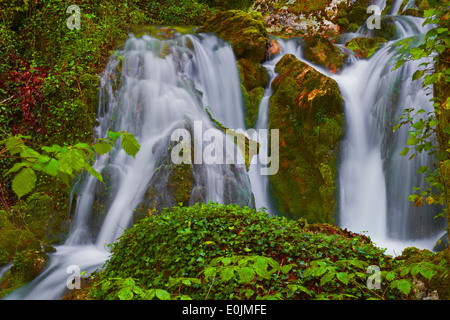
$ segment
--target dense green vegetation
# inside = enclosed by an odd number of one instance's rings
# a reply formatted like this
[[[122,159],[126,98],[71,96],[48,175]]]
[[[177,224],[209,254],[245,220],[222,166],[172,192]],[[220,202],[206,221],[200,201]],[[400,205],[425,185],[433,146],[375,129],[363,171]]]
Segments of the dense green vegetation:
[[[444,253],[436,255],[426,250],[422,252],[413,248],[406,250],[404,256],[395,259],[385,255],[383,250],[374,246],[366,236],[354,234],[328,224],[308,224],[305,219],[292,220],[276,217],[269,217],[266,213],[231,205],[212,204],[168,208],[159,214],[146,218],[130,229],[112,247],[113,254],[102,270],[97,273],[87,288],[75,293],[75,298],[102,299],[217,299],[223,300],[232,299],[413,299],[425,293],[418,288],[419,281],[427,283],[443,297],[448,295],[448,288],[439,288],[440,280],[449,275]],[[370,289],[367,284],[373,274],[366,271],[370,265],[380,267],[381,290]]]

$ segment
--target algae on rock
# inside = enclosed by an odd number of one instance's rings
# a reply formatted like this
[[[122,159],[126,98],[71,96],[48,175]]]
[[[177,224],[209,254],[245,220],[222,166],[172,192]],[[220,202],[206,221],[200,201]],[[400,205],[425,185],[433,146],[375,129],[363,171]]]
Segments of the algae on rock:
[[[276,64],[276,72],[280,75],[272,82],[273,94],[270,101],[269,129],[279,129],[280,139],[280,171],[275,175],[269,177],[270,188],[273,196],[278,204],[279,211],[282,215],[307,218],[310,222],[334,222],[334,215],[336,211],[336,197],[337,161],[340,140],[344,132],[344,118],[343,101],[337,84],[334,80],[323,75],[304,63],[298,60],[292,55],[286,55]]]
[[[206,20],[205,25],[198,29],[198,32],[215,32],[217,36],[230,43],[237,58],[238,59],[244,58],[254,62],[262,63],[265,59],[266,48],[268,40],[268,33],[264,25],[264,21],[261,14],[255,12],[251,13],[247,13],[239,10],[231,10],[229,11],[220,12]]]

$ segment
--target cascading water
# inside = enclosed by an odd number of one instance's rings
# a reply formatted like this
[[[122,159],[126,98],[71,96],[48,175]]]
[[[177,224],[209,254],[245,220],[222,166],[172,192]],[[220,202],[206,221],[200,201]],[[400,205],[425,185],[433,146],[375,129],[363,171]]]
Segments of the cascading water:
[[[230,45],[212,35],[178,36],[170,40],[159,40],[146,35],[141,38],[130,37],[122,50],[112,57],[102,78],[99,108],[97,115],[99,124],[95,133],[97,137],[105,137],[109,130],[118,131],[125,130],[134,134],[142,146],[135,159],[119,149],[100,157],[93,167],[103,175],[108,195],[99,196],[99,182],[92,176],[85,177],[77,195],[77,203],[71,230],[65,244],[56,247],[44,272],[31,282],[9,295],[7,299],[59,299],[66,289],[66,281],[70,275],[66,271],[69,266],[75,265],[88,273],[98,269],[106,260],[109,254],[105,245],[114,242],[132,222],[134,209],[141,203],[149,184],[154,183],[155,188],[167,189],[167,181],[153,181],[159,162],[170,161],[164,157],[174,141],[170,141],[171,134],[177,129],[191,130],[200,127],[200,132],[194,130],[192,139],[203,138],[207,130],[215,127],[204,106],[209,106],[213,117],[231,129],[243,129],[244,125],[241,94],[236,60]],[[251,206],[255,205],[248,176],[244,165],[231,165],[218,162],[217,164],[207,165],[194,164],[195,187],[193,192],[200,193],[200,202],[236,203]],[[101,222],[95,222],[93,208],[99,199],[106,208],[104,217],[97,218]],[[237,147],[231,150],[224,148],[227,156],[234,157]],[[224,133],[214,129],[214,138],[225,137]],[[216,152],[210,158],[202,161],[215,160]],[[207,146],[203,146],[200,151],[204,154]],[[224,139],[227,146],[232,139]]]
[[[106,194],[99,195],[100,184],[95,178],[88,176],[78,182],[75,213],[71,230],[64,244],[55,247],[57,251],[51,255],[47,267],[37,278],[9,295],[6,299],[59,299],[66,289],[67,267],[74,265],[89,273],[101,267],[109,255],[105,245],[116,240],[133,221],[133,212],[143,200],[150,185],[164,193],[167,189],[167,175],[154,173],[165,164],[168,148],[172,147],[170,135],[175,129],[183,128],[192,133],[196,121],[202,122],[201,137],[207,129],[215,127],[204,107],[209,107],[214,118],[230,129],[244,129],[244,119],[236,60],[230,46],[213,35],[187,35],[164,41],[147,36],[140,38],[130,37],[124,48],[112,57],[101,80],[101,90],[96,137],[105,137],[108,130],[125,130],[134,134],[142,146],[135,159],[128,156],[120,149],[100,157],[93,167],[104,175]],[[407,128],[392,134],[393,123],[405,107],[433,109],[418,82],[414,83],[410,79],[419,62],[406,64],[393,73],[396,51],[395,40],[388,43],[369,60],[352,60],[338,76],[316,67],[321,72],[335,79],[339,85],[345,102],[346,136],[342,144],[339,188],[340,192],[340,225],[355,232],[368,231],[375,243],[388,247],[392,253],[400,253],[401,248],[411,245],[431,248],[442,225],[430,223],[435,212],[416,212],[406,198],[413,188],[420,185],[415,170],[426,161],[422,156],[412,161],[398,155],[406,143]],[[244,166],[215,165],[209,166],[194,166],[195,186],[192,192],[200,201],[231,202],[268,209],[269,213],[276,213],[270,202],[267,177],[260,174],[261,165],[255,159],[247,175]],[[275,65],[284,54],[290,53],[305,62],[298,40],[278,40],[280,52],[263,64],[269,74],[269,82],[262,100],[255,129],[268,129],[269,99],[272,93],[271,82],[276,77]],[[400,17],[396,20],[400,38],[410,37],[424,32],[419,18]],[[105,208],[103,215],[93,209],[99,201]],[[430,242],[418,243],[411,240],[431,237]],[[364,34],[367,30],[361,29],[351,37]],[[267,145],[263,145],[262,155],[266,155]],[[416,226],[428,226],[417,231]],[[257,141],[260,136],[249,136]]]
[[[428,112],[434,110],[420,81],[412,81],[412,75],[422,61],[412,61],[393,71],[398,55],[399,41],[408,38],[413,41],[427,30],[422,26],[423,18],[406,17],[394,17],[398,40],[390,41],[369,60],[360,60],[347,68],[339,75],[332,76],[338,83],[345,101],[346,129],[346,137],[342,145],[342,162],[340,170],[340,225],[356,232],[367,231],[377,245],[388,248],[389,254],[400,254],[403,247],[412,246],[431,249],[444,228],[442,220],[433,220],[437,209],[428,207],[416,208],[406,198],[412,193],[414,187],[423,187],[423,177],[416,175],[418,167],[430,164],[430,159],[422,153],[411,161],[399,154],[406,145],[409,130],[404,127],[393,133],[393,126],[405,108],[424,109]],[[364,27],[358,31],[365,34]]]

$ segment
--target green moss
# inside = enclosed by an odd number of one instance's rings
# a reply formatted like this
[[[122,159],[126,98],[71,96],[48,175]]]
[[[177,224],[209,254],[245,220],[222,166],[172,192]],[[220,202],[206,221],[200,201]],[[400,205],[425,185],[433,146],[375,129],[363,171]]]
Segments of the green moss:
[[[47,257],[41,250],[31,250],[33,249],[19,252],[15,256],[10,269],[0,280],[0,298],[1,298],[35,278],[44,268],[47,262]]]
[[[238,66],[241,83],[241,89],[243,94],[243,98],[245,110],[245,122],[247,128],[253,128],[256,123],[260,104],[268,81],[268,77],[266,69],[260,64],[256,62],[253,62],[247,59],[240,59],[238,62]]]
[[[177,204],[181,204],[188,207],[191,196],[192,191],[194,187],[195,180],[193,174],[192,166],[188,164],[178,164],[180,165],[175,165],[175,169],[171,170],[168,179],[168,191],[175,195],[175,200]]]
[[[199,32],[214,32],[223,39],[231,43],[234,53],[238,59],[244,58],[254,62],[263,62],[265,59],[266,46],[268,41],[268,34],[264,24],[264,20],[260,13],[248,13],[237,10],[231,10],[229,11],[219,12],[214,16],[208,19],[203,26],[198,29]]]
[[[345,60],[345,55],[335,46],[331,42],[328,38],[320,35],[312,35],[304,38],[305,45],[304,50],[305,57],[313,63],[324,66],[334,72],[342,68]]]
[[[370,58],[387,40],[381,37],[371,38],[358,37],[346,42],[345,46],[351,50],[355,55],[357,57],[365,59],[366,58]]]
[[[26,250],[36,251],[40,251],[41,249],[39,240],[35,236],[31,231],[17,228],[11,223],[7,216],[6,212],[0,210],[0,219],[3,227],[0,230],[0,265],[8,263],[12,259],[13,259],[17,252],[28,251]]]
[[[271,105],[269,123],[270,129],[280,129],[280,169],[277,174],[269,177],[271,191],[278,204],[280,212],[284,215],[307,218],[310,222],[333,222],[333,217],[336,211],[336,196],[335,192],[336,174],[336,164],[340,140],[343,134],[344,123],[343,112],[343,101],[335,81],[319,73],[304,63],[298,60],[292,55],[286,55],[277,63],[276,72],[280,75],[272,82],[273,94],[269,101]]]

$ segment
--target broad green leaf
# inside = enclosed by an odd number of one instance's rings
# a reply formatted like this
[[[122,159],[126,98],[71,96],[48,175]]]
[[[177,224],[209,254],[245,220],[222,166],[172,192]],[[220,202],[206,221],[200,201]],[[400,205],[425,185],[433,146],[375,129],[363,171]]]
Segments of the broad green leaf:
[[[170,294],[165,290],[160,289],[156,289],[156,297],[161,300],[170,300],[171,298]]]
[[[289,265],[285,265],[281,267],[281,271],[283,274],[287,274],[295,265],[296,264],[287,264]]]
[[[386,275],[386,279],[389,281],[391,281],[395,279],[396,275],[394,272],[388,272]]]
[[[403,294],[408,295],[410,292],[412,286],[411,282],[405,279],[401,279],[393,282],[390,285],[395,284],[395,287],[403,293]]]
[[[398,60],[393,70],[396,70],[397,69],[401,66],[407,61],[403,59],[399,59],[401,60]]]
[[[233,269],[228,267],[229,268],[222,268],[220,271],[220,275],[221,279],[225,282],[227,282],[233,278],[234,276],[234,271]]]
[[[123,288],[118,292],[118,296],[120,300],[130,300],[132,299],[134,295],[132,291],[128,288]]]
[[[320,283],[320,285],[325,285],[325,284],[333,279],[335,275],[336,274],[334,270],[328,272],[321,278]]]
[[[245,267],[239,269],[238,273],[240,280],[241,283],[246,284],[250,283],[253,279],[255,275],[255,271],[251,268],[249,267]]]
[[[204,273],[205,277],[205,281],[208,281],[216,275],[217,271],[217,269],[213,267],[207,267],[206,269],[205,267]]]
[[[408,153],[410,149],[411,148],[405,147],[401,153],[399,154],[402,156],[406,156]]]
[[[128,133],[124,132],[122,135],[122,140],[121,144],[123,148],[123,149],[127,154],[133,156],[131,157],[135,158],[135,156],[139,151],[141,146],[139,144],[133,134]]]
[[[251,289],[247,289],[245,292],[245,295],[247,299],[248,299],[253,296],[255,292]]]
[[[37,178],[35,172],[30,168],[24,168],[20,173],[15,176],[12,182],[12,188],[15,193],[18,197],[19,199],[26,194],[27,194],[32,191],[35,187],[36,182]]]
[[[11,173],[14,173],[18,171],[22,168],[25,167],[29,167],[30,165],[30,163],[24,162],[18,162],[20,163],[15,163],[13,167],[7,171],[4,175],[5,176]]]
[[[318,277],[324,274],[328,269],[326,266],[321,266],[323,267],[316,268],[314,272],[314,275]]]
[[[55,159],[51,159],[46,166],[43,167],[43,172],[51,176],[56,176],[58,173],[58,169],[57,167],[58,163]]]
[[[86,162],[84,157],[79,151],[75,150],[70,150],[70,151],[62,153],[59,158],[57,164],[58,170],[71,176],[74,172],[76,173],[80,171],[85,167]]]
[[[120,138],[120,136],[123,134],[120,132],[115,132],[109,131],[107,134],[109,138],[113,141],[115,141]]]
[[[223,258],[222,261],[223,265],[226,266],[227,266],[231,263],[231,259],[227,257],[225,258]]]
[[[112,148],[111,144],[105,141],[102,140],[97,142],[92,146],[95,151],[100,154],[105,154],[111,151],[112,149]]]
[[[418,175],[419,174],[423,173],[429,170],[428,166],[421,166],[417,171]]]
[[[340,272],[336,274],[337,279],[344,284],[347,285],[351,277],[350,276],[347,272]]]
[[[421,267],[420,270],[420,274],[429,280],[432,278],[435,272],[434,271],[430,269],[425,267]]]
[[[412,79],[413,81],[416,80],[420,79],[424,74],[424,71],[422,70],[416,70],[413,75]]]
[[[21,152],[24,146],[23,140],[15,136],[6,139],[5,145],[6,149],[10,152],[11,155],[13,155],[17,154]]]
[[[151,290],[147,290],[143,298],[146,300],[151,300],[155,297],[156,291],[155,289],[149,289]]]

